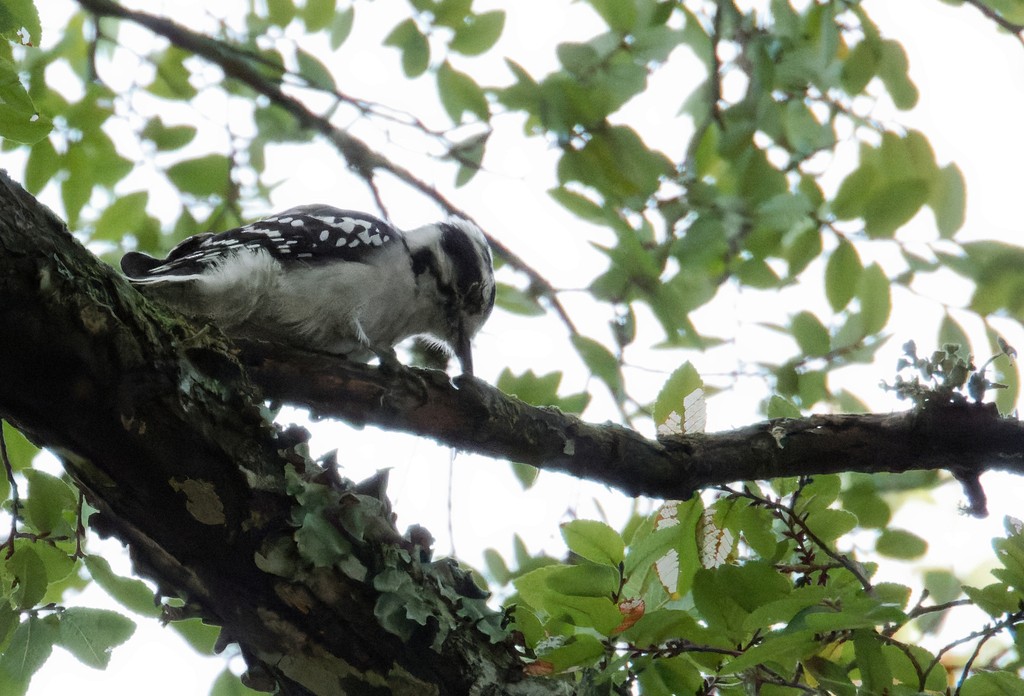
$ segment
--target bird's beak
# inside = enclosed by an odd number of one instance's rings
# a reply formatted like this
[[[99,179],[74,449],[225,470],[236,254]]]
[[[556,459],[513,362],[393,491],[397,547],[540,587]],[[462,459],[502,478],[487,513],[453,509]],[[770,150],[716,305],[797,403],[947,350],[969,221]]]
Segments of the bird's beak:
[[[456,355],[460,362],[462,368],[463,374],[473,376],[473,371],[472,352],[470,339],[463,326],[459,325],[457,336]]]

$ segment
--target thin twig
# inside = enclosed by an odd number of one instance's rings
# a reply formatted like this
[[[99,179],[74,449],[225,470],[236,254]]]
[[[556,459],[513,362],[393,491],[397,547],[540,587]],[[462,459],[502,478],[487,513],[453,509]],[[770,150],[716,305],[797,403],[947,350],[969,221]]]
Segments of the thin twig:
[[[1008,614],[1003,620],[955,640],[940,649],[936,654],[925,670],[925,674],[929,673],[933,668],[939,664],[943,656],[953,648],[976,639],[982,638],[965,667],[953,696],[958,694],[971,666],[979,653],[982,646],[985,642],[1003,630],[1012,626],[1024,620],[1024,610]]]
[[[0,420],[0,455],[2,459],[10,489],[12,502],[11,519],[11,528],[8,538],[0,548],[7,547],[6,558],[11,558],[14,552],[14,542],[17,535],[17,524],[20,512],[20,503],[19,492],[12,465],[9,458],[3,426],[4,422]]]
[[[874,588],[870,581],[862,572],[857,562],[834,550],[814,533],[792,507],[783,505],[770,499],[757,495],[746,489],[739,491],[726,486],[716,486],[719,490],[738,497],[745,497],[758,502],[781,514],[785,514],[791,523],[800,528],[801,533],[805,534],[819,549],[854,576],[869,595],[874,595]]]
[[[84,503],[84,492],[79,488],[76,513],[75,550],[71,558],[77,559],[84,558],[85,554],[83,550],[83,541],[87,533],[83,517]]]
[[[995,10],[982,2],[978,0],[966,0],[966,4],[970,5],[976,9],[987,18],[992,21],[1005,30],[1012,34],[1024,45],[1024,25],[1012,22],[1001,15]]]

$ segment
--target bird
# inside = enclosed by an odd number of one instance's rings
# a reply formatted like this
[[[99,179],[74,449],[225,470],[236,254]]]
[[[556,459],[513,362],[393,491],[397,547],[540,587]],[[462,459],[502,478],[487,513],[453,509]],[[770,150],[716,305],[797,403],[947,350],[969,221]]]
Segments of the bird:
[[[227,231],[194,235],[180,242],[163,260],[135,250],[125,253],[120,265],[129,282],[148,297],[188,316],[209,320],[230,337],[255,339],[344,356],[364,363],[376,355],[383,367],[398,367],[394,346],[411,336],[424,336],[459,360],[463,374],[473,375],[471,341],[492,312],[496,292],[492,255],[485,235],[475,223],[457,216],[405,232],[373,215],[324,205],[302,205]]]

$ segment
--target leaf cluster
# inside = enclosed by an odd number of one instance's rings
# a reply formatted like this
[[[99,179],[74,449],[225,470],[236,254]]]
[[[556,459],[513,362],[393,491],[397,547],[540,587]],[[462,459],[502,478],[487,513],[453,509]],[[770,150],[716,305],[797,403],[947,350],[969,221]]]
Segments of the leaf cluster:
[[[832,693],[946,694],[953,674],[961,693],[984,693],[993,683],[1024,685],[1011,671],[971,673],[971,665],[951,657],[954,646],[971,641],[978,648],[1022,622],[1019,568],[1020,524],[1008,526],[1008,537],[993,542],[1002,568],[993,572],[999,581],[982,589],[964,585],[949,571],[930,571],[925,578],[926,592],[912,605],[910,586],[871,580],[878,565],[838,548],[854,529],[878,529],[873,552],[889,559],[915,559],[925,554],[927,542],[908,531],[889,527],[889,497],[899,482],[857,477],[823,476],[725,488],[707,505],[699,498],[665,504],[651,515],[634,517],[620,532],[601,522],[580,520],[563,524],[562,533],[571,555],[563,561],[520,553],[521,568],[511,571],[492,557],[488,567],[497,580],[515,586],[508,611],[533,675],[554,675],[573,681],[586,693],[617,693],[638,686],[644,694],[817,693],[820,688]],[[920,638],[938,632],[947,613],[973,602],[993,619],[979,630],[934,652],[920,646]]]

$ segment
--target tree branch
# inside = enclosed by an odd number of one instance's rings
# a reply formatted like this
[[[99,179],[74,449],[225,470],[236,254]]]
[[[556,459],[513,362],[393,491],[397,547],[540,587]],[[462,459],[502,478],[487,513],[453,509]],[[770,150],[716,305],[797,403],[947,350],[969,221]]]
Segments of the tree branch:
[[[977,10],[984,16],[1009,33],[1015,36],[1016,39],[1024,45],[1024,25],[1015,23],[1009,20],[997,11],[979,0],[965,0],[967,4],[973,7]]]
[[[393,376],[334,356],[306,353],[267,344],[245,343],[240,355],[251,377],[267,397],[309,407],[314,413],[361,425],[367,423],[429,437],[459,449],[525,463],[607,484],[628,494],[685,499],[698,490],[735,481],[843,472],[902,472],[917,469],[948,469],[962,479],[976,479],[984,470],[997,469],[1020,473],[1024,468],[1024,427],[1016,420],[1000,418],[993,405],[962,404],[894,414],[826,415],[769,421],[722,433],[678,436],[652,441],[616,424],[592,425],[556,409],[532,407],[471,377],[458,377],[453,384],[443,372],[412,369]]]
[[[137,571],[155,580],[161,592],[186,599],[188,610],[222,627],[222,642],[238,642],[249,664],[249,682],[264,689],[279,685],[283,693],[309,695],[374,692],[456,694],[566,694],[566,685],[555,680],[525,679],[516,650],[491,627],[497,617],[468,591],[459,570],[444,561],[431,562],[420,535],[398,533],[380,485],[355,485],[310,462],[302,453],[308,434],[300,428],[279,429],[264,418],[261,399],[219,332],[169,318],[74,240],[61,221],[0,172],[0,382],[0,414],[38,444],[52,449],[98,512],[89,519],[94,529],[128,543]]]

